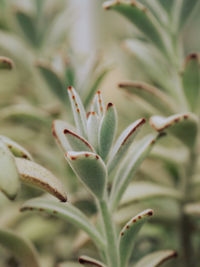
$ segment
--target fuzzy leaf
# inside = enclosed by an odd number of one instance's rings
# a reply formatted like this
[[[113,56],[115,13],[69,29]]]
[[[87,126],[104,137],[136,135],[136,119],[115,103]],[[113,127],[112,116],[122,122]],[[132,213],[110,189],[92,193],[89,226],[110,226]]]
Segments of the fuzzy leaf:
[[[111,200],[110,198],[112,209],[115,210],[117,206],[120,201],[122,196],[131,180],[143,161],[149,154],[153,146],[157,141],[161,135],[157,135],[153,134],[145,137],[141,140],[134,146],[132,147],[130,151],[121,163],[119,168],[114,179],[113,186],[111,192]]]
[[[43,64],[39,63],[36,65],[40,72],[42,76],[46,82],[48,86],[51,90],[62,102],[66,103],[67,99],[67,96],[65,88],[64,83],[62,80],[54,70],[50,68],[50,66]]]
[[[96,150],[97,152],[98,150],[98,138],[99,122],[99,118],[96,112],[90,112],[88,117],[87,124],[87,130],[89,142],[91,143]]]
[[[31,160],[32,160],[32,157],[29,152],[17,143],[12,140],[9,138],[5,136],[0,135],[0,139],[9,149],[15,157],[20,157],[25,158]]]
[[[122,133],[117,140],[113,148],[109,157],[108,164],[107,163],[108,168],[108,172],[111,172],[115,166],[117,166],[119,162],[125,154],[129,148],[134,139],[138,132],[138,131],[143,124],[144,124],[146,120],[144,118],[140,118],[142,119],[139,119],[127,127]]]
[[[85,138],[87,137],[87,121],[84,107],[83,106],[82,102],[79,96],[76,92],[75,89],[70,86],[69,88],[68,86],[68,93],[70,100],[73,112],[75,122],[77,130],[78,130],[78,134]]]
[[[36,198],[30,200],[23,204],[21,211],[29,210],[34,211],[34,210],[39,211],[43,211],[51,215],[55,216],[73,224],[87,233],[94,242],[95,243],[100,247],[104,247],[104,242],[102,238],[93,225],[89,222],[87,217],[78,209],[72,205],[68,203],[63,203],[52,200],[41,198]]]
[[[85,139],[73,132],[65,128],[63,132],[71,149],[69,150],[76,151],[87,151],[94,152],[94,151],[90,144]]]
[[[199,103],[200,99],[200,66],[199,55],[197,54],[190,54],[186,59],[184,66],[184,70],[182,74],[182,79],[184,92],[189,104],[192,111],[195,111]]]
[[[174,135],[178,138],[185,144],[190,147],[193,147],[195,143],[197,134],[197,124],[198,120],[194,114],[187,113],[189,114],[176,114],[166,118],[164,117],[158,116],[154,116],[150,118],[150,124],[153,128],[159,132],[166,131],[168,131]]]
[[[9,150],[6,146],[1,140],[0,143],[0,191],[2,191],[8,198],[13,200],[16,196],[19,189],[20,183],[18,171],[16,166],[15,161],[13,156]]]
[[[103,263],[92,258],[87,256],[80,256],[79,259],[79,263],[85,265],[83,266],[94,267],[106,267]]]
[[[129,92],[134,94],[141,98],[149,104],[153,106],[153,108],[155,108],[162,113],[168,115],[176,111],[176,106],[172,99],[166,94],[155,87],[145,83],[141,82],[121,82],[118,87],[125,89]]]
[[[193,10],[195,10],[195,8],[199,2],[198,0],[184,0],[180,3],[182,3],[180,9],[179,18],[179,22],[178,29],[181,30],[186,23],[192,13]]]
[[[151,267],[157,267],[161,265],[163,263],[167,261],[172,258],[176,257],[177,255],[177,253],[175,251],[171,250],[164,250],[162,251],[158,251],[151,253],[144,257],[138,262],[133,266],[136,267],[142,267],[146,266]]]
[[[107,10],[112,9],[110,10],[114,10],[118,12],[124,16],[134,24],[152,43],[160,49],[160,50],[165,51],[165,47],[161,32],[156,20],[150,11],[144,6],[136,1],[129,2],[112,0],[104,3],[104,8]]]
[[[105,191],[106,180],[107,176],[107,172],[106,167],[103,161],[97,154],[88,152],[75,152],[71,151],[67,153],[66,152],[65,156],[72,169],[73,169],[76,174],[80,179],[87,187],[93,194],[95,196],[100,199],[102,199],[104,195]]]
[[[64,202],[68,200],[67,199],[65,192],[61,183],[60,180],[55,177],[51,172],[40,165],[34,162],[24,159],[19,158],[15,158],[15,160],[19,173],[20,173],[22,182],[29,185],[34,186],[48,192]]]
[[[153,215],[153,211],[152,209],[148,209],[138,214],[129,221],[123,228],[120,233],[119,243],[120,259],[120,266],[122,267],[126,266],[127,263],[131,255],[132,249],[133,249],[133,245],[135,241],[135,239],[140,229],[147,220],[147,219]]]
[[[101,157],[105,160],[110,150],[115,137],[117,126],[117,115],[116,110],[113,104],[111,103],[110,102],[107,106],[106,112],[102,118],[99,128],[98,142],[99,144],[99,153]]]
[[[198,217],[199,219],[200,215],[200,202],[196,202],[194,203],[190,203],[185,205],[184,208],[185,213],[191,216]]]
[[[30,267],[39,267],[40,265],[38,261],[39,256],[37,254],[34,248],[30,242],[30,241],[9,230],[4,229],[0,229],[0,244],[11,251],[12,254],[16,257],[20,264],[20,266],[25,267],[29,266]]]
[[[0,56],[0,70],[3,70],[1,69],[6,70],[11,70],[13,68],[14,64],[12,60],[6,57]]]
[[[96,112],[98,116],[101,116],[99,117],[103,116],[104,112],[105,114],[105,108],[103,98],[101,92],[102,91],[97,91],[97,93],[96,93],[92,103],[91,110],[91,112]]]
[[[167,187],[148,182],[134,182],[133,184],[129,185],[122,198],[121,203],[122,205],[127,204],[131,202],[137,202],[154,198],[161,198],[166,197],[171,199],[180,200],[181,200],[182,197],[180,193],[176,189]]]

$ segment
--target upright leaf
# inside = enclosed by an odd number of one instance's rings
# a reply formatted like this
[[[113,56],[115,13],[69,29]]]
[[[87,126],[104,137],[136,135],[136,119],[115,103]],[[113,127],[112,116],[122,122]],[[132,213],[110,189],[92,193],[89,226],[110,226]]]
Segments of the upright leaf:
[[[92,103],[91,110],[90,108],[91,112],[96,112],[98,116],[101,116],[99,117],[103,116],[103,115],[105,111],[104,103],[103,98],[101,92],[102,91],[97,91],[97,93],[96,93]]]
[[[68,203],[63,203],[52,200],[41,198],[35,198],[30,200],[23,204],[21,211],[31,210],[32,211],[43,211],[51,215],[55,216],[73,224],[87,233],[97,246],[103,248],[105,244],[101,236],[97,231],[93,225],[89,222],[87,217],[78,209],[72,205]]]
[[[110,102],[107,106],[106,112],[102,118],[99,128],[99,133],[98,137],[99,149],[100,156],[105,160],[110,150],[115,137],[117,126],[117,115],[116,110],[113,104],[111,103]]]
[[[98,137],[99,123],[100,119],[97,114],[96,112],[90,112],[88,117],[87,124],[87,130],[89,142],[91,143],[98,153]]]
[[[68,93],[70,100],[73,112],[75,122],[78,132],[82,137],[87,138],[87,121],[84,107],[83,106],[82,102],[79,96],[76,92],[75,89],[70,86],[69,88],[68,86]]]
[[[66,193],[65,192],[61,183],[59,179],[57,178],[48,170],[36,163],[28,160],[19,158],[15,158],[15,160],[19,173],[21,176],[21,180],[26,184],[37,187],[43,190],[48,192],[64,202],[67,201]]]
[[[18,171],[15,162],[14,157],[4,143],[0,140],[0,189],[8,198],[13,199],[15,198],[19,189],[20,183]]]
[[[25,267],[29,266],[30,267],[40,267],[40,265],[38,260],[39,256],[38,256],[36,251],[30,241],[9,230],[4,229],[0,229],[0,244],[11,251],[12,254],[16,257],[20,264],[20,266]]]
[[[120,233],[119,243],[120,259],[120,266],[122,267],[126,266],[129,259],[130,258],[133,247],[133,245],[135,241],[135,239],[140,229],[147,220],[147,219],[153,215],[153,210],[149,209],[146,210],[140,213],[131,219],[123,228]]]
[[[72,169],[73,169],[76,174],[80,179],[87,187],[93,194],[96,198],[102,199],[104,196],[106,183],[107,173],[106,167],[103,161],[97,154],[88,152],[71,152],[71,151],[67,153],[66,152],[65,156]]]

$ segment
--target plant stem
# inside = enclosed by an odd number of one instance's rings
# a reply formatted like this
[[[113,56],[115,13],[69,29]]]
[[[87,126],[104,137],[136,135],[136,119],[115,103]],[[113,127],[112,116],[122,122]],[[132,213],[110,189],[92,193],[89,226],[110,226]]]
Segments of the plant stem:
[[[104,231],[106,240],[106,252],[108,264],[109,267],[118,267],[119,265],[119,259],[117,241],[116,234],[114,224],[112,220],[112,217],[107,203],[105,199],[99,201],[99,208],[101,213],[103,224]]]

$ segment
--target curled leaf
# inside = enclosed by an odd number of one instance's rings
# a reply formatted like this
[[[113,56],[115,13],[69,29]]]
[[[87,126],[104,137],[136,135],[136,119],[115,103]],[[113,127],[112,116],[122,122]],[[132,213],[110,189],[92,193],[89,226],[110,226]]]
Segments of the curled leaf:
[[[105,191],[106,180],[107,176],[107,172],[106,167],[103,161],[97,154],[89,152],[75,152],[71,151],[67,153],[66,152],[65,156],[68,162],[78,177],[90,190],[93,194],[95,196],[100,199],[102,199],[104,195]]]
[[[92,258],[87,256],[80,256],[79,259],[79,263],[85,265],[83,266],[94,267],[106,267],[103,263]]]
[[[147,219],[153,215],[153,211],[152,209],[148,209],[138,214],[129,221],[123,228],[120,233],[119,243],[120,257],[120,265],[121,267],[126,266],[127,263],[130,257],[135,239],[139,231],[142,226],[147,220]]]
[[[18,171],[21,177],[22,182],[29,185],[34,186],[48,192],[59,199],[64,202],[68,201],[67,200],[66,194],[61,183],[59,179],[54,176],[51,172],[40,165],[34,162],[24,159],[19,158],[15,158],[16,166],[17,164]]]
[[[6,70],[11,70],[13,68],[14,64],[12,60],[6,57],[2,56],[0,56],[0,71],[1,69]]]

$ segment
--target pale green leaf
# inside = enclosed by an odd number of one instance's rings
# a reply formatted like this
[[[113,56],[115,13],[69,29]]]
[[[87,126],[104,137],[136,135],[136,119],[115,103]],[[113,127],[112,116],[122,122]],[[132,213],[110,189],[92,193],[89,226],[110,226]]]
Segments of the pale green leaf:
[[[33,267],[39,267],[40,265],[38,260],[39,256],[38,256],[36,251],[33,246],[28,240],[9,230],[4,229],[0,229],[0,244],[11,251],[11,252],[16,258],[19,262],[21,267],[28,267],[26,266]]]
[[[97,153],[98,151],[98,134],[100,118],[98,116],[96,112],[90,112],[88,116],[87,123],[87,127],[88,139],[91,144],[92,144],[96,151]]]
[[[104,242],[102,238],[93,225],[89,222],[87,217],[78,209],[72,205],[68,203],[63,203],[52,200],[41,198],[36,198],[28,201],[22,206],[21,211],[30,210],[43,211],[51,215],[55,216],[73,224],[87,233],[97,246],[103,248],[104,246]]]
[[[117,126],[117,115],[116,110],[113,104],[111,103],[110,102],[107,106],[106,111],[100,123],[99,130],[98,140],[99,146],[99,153],[101,157],[105,160],[110,150],[115,137]]]
[[[20,158],[15,158],[16,166],[17,164],[18,171],[21,177],[22,182],[29,185],[39,188],[53,195],[59,199],[64,202],[67,201],[66,193],[65,192],[60,180],[54,176],[51,172],[40,165],[32,161]]]
[[[103,116],[104,112],[105,114],[105,108],[103,98],[101,92],[102,91],[97,91],[97,93],[96,93],[92,102],[92,104],[90,110],[92,112],[96,112],[98,116],[101,116],[99,117]]]
[[[133,266],[136,267],[142,267],[146,266],[151,267],[157,267],[161,265],[163,263],[167,261],[172,258],[176,257],[177,255],[177,253],[175,251],[171,250],[164,250],[162,251],[158,251],[151,253],[144,257],[136,263],[137,264]]]
[[[153,215],[153,211],[152,209],[148,209],[138,214],[129,221],[123,228],[120,233],[119,243],[120,259],[120,265],[121,267],[125,267],[126,266],[129,259],[130,258],[133,247],[134,242],[136,237],[139,232],[140,229],[147,220],[147,219]]]
[[[8,198],[13,199],[15,198],[18,192],[20,185],[19,175],[18,172],[15,162],[14,157],[9,150],[5,144],[0,140],[0,189]]]
[[[97,154],[89,152],[75,152],[71,151],[67,153],[66,152],[65,156],[72,169],[73,169],[77,176],[97,198],[102,199],[104,196],[106,184],[107,174],[107,170],[105,165],[103,161]]]
[[[182,3],[180,8],[179,15],[179,19],[178,30],[181,30],[186,23],[190,16],[197,6],[197,4],[200,2],[197,0],[182,0],[181,3]]]
[[[92,258],[87,256],[80,256],[79,259],[79,263],[85,265],[83,266],[92,267],[105,267],[107,266],[103,264],[103,263]]]

